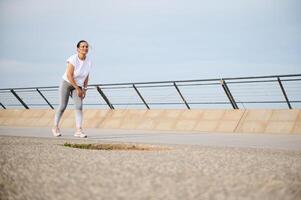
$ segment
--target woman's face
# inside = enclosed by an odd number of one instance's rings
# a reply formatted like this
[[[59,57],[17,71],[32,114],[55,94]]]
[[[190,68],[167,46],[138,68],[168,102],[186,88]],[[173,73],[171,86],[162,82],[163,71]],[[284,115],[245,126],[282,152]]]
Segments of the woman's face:
[[[77,50],[78,52],[79,53],[85,55],[88,53],[89,47],[88,43],[84,42],[81,42]]]

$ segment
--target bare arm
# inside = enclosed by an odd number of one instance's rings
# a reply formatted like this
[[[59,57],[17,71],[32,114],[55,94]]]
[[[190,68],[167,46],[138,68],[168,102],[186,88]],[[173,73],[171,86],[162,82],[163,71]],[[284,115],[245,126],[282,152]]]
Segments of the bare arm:
[[[72,86],[76,89],[79,87],[76,83],[74,79],[74,66],[72,64],[68,63],[67,64],[67,77]]]
[[[88,75],[85,80],[84,83],[84,87],[85,89],[88,85],[89,77],[89,75]]]
[[[84,86],[82,98],[85,98],[86,94],[86,89],[88,85],[89,75],[88,75],[85,80],[84,82]]]
[[[67,77],[72,86],[76,89],[78,96],[81,97],[83,96],[83,93],[81,89],[76,83],[74,79],[74,66],[72,64],[68,63],[67,66]]]

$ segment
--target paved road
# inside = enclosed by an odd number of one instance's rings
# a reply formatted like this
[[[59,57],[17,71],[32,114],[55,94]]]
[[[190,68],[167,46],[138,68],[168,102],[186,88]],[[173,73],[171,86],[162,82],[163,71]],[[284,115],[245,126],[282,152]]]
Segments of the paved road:
[[[299,200],[301,195],[301,136],[285,135],[261,135],[205,134],[160,132],[105,130],[87,129],[88,139],[75,139],[72,135],[72,129],[63,130],[64,137],[58,138],[53,138],[48,128],[28,128],[0,127],[0,200],[59,200],[112,199],[147,200],[151,199],[190,200],[200,199],[205,200],[235,200],[239,199],[250,200],[256,199],[275,200]],[[120,142],[151,143],[152,147],[158,147],[162,150],[142,151],[105,151],[77,149],[63,146],[64,142],[79,143],[111,143]]]
[[[222,134],[210,133],[198,133],[184,132],[148,131],[126,130],[114,130],[92,129],[87,129],[86,133],[88,136],[88,140],[101,140],[106,141],[146,143],[167,144],[174,144],[197,145],[206,146],[229,147],[262,148],[280,150],[292,150],[301,151],[301,135],[285,135],[253,134],[230,134],[226,133]],[[51,131],[47,128],[3,127],[0,126],[0,135],[33,137],[50,138],[52,137]],[[62,139],[69,139],[74,138],[72,129],[62,129]]]

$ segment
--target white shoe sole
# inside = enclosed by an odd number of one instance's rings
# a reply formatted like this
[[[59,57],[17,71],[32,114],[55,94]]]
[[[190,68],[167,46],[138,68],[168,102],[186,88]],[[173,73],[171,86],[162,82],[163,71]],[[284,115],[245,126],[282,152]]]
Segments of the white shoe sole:
[[[52,129],[52,133],[54,137],[60,137],[61,135],[61,133],[57,133],[54,129]]]
[[[87,135],[78,135],[74,134],[75,137],[83,138],[87,138]]]

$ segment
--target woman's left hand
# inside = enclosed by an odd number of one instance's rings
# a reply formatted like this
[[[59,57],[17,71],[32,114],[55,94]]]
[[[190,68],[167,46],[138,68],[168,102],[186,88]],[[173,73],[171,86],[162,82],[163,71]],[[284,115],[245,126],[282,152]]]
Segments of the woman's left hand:
[[[86,90],[84,88],[82,91],[82,99],[84,99],[86,95]]]

